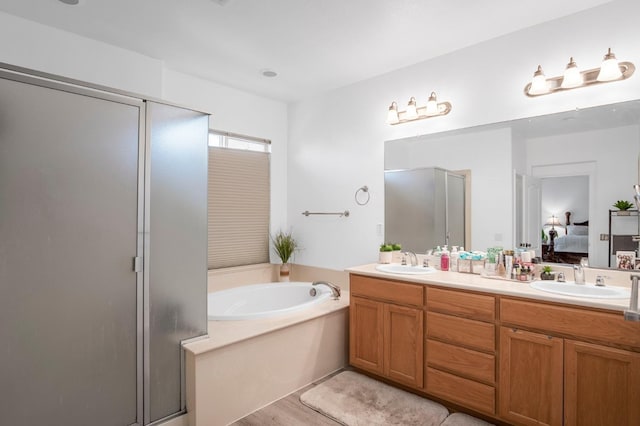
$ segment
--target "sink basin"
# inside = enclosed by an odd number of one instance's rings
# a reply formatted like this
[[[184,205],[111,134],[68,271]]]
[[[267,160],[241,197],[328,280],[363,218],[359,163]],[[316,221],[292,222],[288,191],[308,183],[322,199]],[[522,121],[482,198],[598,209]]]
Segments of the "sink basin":
[[[382,272],[398,274],[416,275],[432,273],[436,272],[436,269],[432,267],[415,266],[398,264],[378,264],[375,269]]]
[[[599,287],[592,284],[577,285],[573,282],[568,281],[564,283],[553,281],[534,281],[529,285],[533,288],[552,293],[578,297],[608,299],[625,299],[630,297],[630,290],[625,288],[610,286]]]

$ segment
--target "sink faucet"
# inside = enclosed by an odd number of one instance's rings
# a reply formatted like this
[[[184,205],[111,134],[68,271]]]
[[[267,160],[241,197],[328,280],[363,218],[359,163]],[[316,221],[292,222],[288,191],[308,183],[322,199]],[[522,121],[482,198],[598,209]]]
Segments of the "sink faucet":
[[[637,322],[640,321],[640,311],[638,308],[638,300],[639,282],[640,276],[635,274],[631,274],[630,278],[632,282],[632,286],[630,298],[630,304],[629,309],[624,311],[624,319],[628,321],[633,321]]]
[[[407,251],[402,254],[409,256],[411,264],[411,266],[416,266],[418,265],[418,261],[416,253],[408,251]]]
[[[327,286],[331,289],[333,297],[336,300],[340,298],[341,294],[341,288],[336,285],[326,281],[316,281],[312,283],[312,286],[321,285],[325,285]]]
[[[573,265],[574,273],[574,278],[575,284],[581,284],[581,285],[585,284],[584,273],[583,267],[580,265]]]

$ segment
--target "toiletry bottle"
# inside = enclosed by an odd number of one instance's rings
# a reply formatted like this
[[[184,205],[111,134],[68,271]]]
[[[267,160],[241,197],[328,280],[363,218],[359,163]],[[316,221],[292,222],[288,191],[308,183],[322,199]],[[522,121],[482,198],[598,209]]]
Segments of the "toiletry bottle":
[[[449,270],[454,272],[458,272],[458,262],[459,256],[458,247],[454,245],[450,255],[450,261]]]
[[[507,278],[511,278],[512,274],[513,266],[513,255],[509,254],[508,254],[504,256],[505,260],[505,274]],[[507,252],[512,254],[512,251]]]
[[[437,246],[433,253],[433,260],[432,264],[436,269],[440,269],[441,263],[441,258],[442,250],[440,246]]]
[[[501,251],[498,255],[496,271],[496,275],[500,277],[505,277],[506,275],[506,270],[504,262],[504,255]]]
[[[445,246],[443,252],[442,250],[440,268],[443,271],[448,271],[449,269],[449,253]]]

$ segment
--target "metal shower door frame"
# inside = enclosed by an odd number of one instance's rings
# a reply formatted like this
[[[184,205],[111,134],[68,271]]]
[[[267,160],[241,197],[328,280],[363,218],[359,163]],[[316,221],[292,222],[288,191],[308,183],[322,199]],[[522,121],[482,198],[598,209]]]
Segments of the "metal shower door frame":
[[[18,82],[42,87],[127,105],[138,108],[138,176],[136,258],[132,260],[132,268],[136,273],[136,339],[136,413],[137,421],[130,426],[139,426],[144,424],[144,355],[145,351],[144,342],[144,276],[142,268],[137,267],[144,257],[145,225],[145,194],[149,191],[145,186],[146,136],[145,124],[146,110],[146,104],[142,99],[91,88],[84,85],[80,87],[75,80],[69,80],[55,78],[49,74],[36,72],[2,63],[0,63],[0,78]]]

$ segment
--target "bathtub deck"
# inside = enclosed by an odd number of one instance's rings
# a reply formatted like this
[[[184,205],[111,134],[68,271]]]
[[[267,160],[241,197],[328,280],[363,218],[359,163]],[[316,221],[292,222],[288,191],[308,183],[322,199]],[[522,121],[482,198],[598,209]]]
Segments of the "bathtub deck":
[[[343,292],[339,300],[329,300],[305,310],[275,317],[251,320],[223,321],[208,321],[208,328],[209,338],[185,345],[186,350],[196,355],[220,348],[275,331],[331,313],[349,307],[349,292]]]
[[[185,345],[187,411],[190,426],[219,426],[227,425],[346,366],[348,362],[348,317],[349,295],[344,292],[340,300],[328,300],[306,310],[277,317],[254,320],[222,321],[209,321],[208,338]]]

